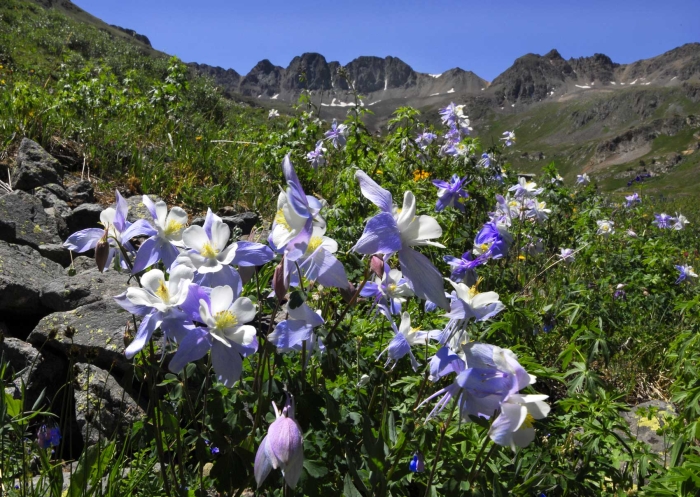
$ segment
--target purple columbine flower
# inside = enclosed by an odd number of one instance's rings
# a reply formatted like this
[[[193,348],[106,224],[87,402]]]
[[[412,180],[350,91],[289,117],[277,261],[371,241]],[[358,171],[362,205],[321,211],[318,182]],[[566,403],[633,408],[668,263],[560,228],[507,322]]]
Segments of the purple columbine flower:
[[[61,438],[60,429],[56,426],[48,426],[44,423],[39,429],[37,435],[37,440],[39,447],[43,449],[47,449],[51,447],[57,447],[60,443]]]
[[[421,150],[425,150],[432,141],[434,141],[438,136],[434,133],[429,131],[425,131],[419,135],[415,140],[415,141]]]
[[[491,258],[498,259],[506,256],[513,241],[513,237],[504,227],[493,222],[489,222],[484,225],[475,238],[473,251],[474,255],[479,256],[488,254]]]
[[[382,312],[390,319],[390,315],[396,315],[401,314],[402,303],[406,301],[406,298],[414,295],[407,281],[403,276],[400,270],[396,269],[391,269],[389,265],[384,263],[383,275],[382,278],[375,278],[375,282],[367,282],[360,292],[360,296],[368,297],[373,299],[378,311]]]
[[[511,187],[508,191],[512,191],[515,198],[520,199],[529,199],[535,197],[543,192],[544,188],[537,188],[537,183],[530,181],[523,177],[520,177],[517,184]]]
[[[590,182],[590,177],[585,173],[584,173],[577,175],[576,185],[580,185],[585,186],[589,184]]]
[[[506,131],[504,132],[503,132],[501,140],[504,141],[505,145],[508,147],[512,146],[515,143],[516,139],[515,132],[513,131]]]
[[[424,457],[422,453],[417,450],[413,455],[410,463],[409,464],[409,471],[416,473],[420,473],[425,471]]]
[[[323,145],[323,141],[319,140],[316,144],[315,149],[307,154],[306,157],[310,164],[315,170],[319,167],[325,165],[325,159],[324,155],[327,150]]]
[[[345,147],[347,139],[347,135],[348,131],[347,126],[343,124],[338,125],[336,120],[334,119],[332,124],[331,129],[324,134],[326,140],[329,140],[336,149]]]
[[[638,193],[634,191],[633,195],[625,196],[626,201],[626,205],[624,205],[628,208],[633,207],[636,203],[641,203],[641,199]]]
[[[436,205],[436,211],[440,212],[447,207],[453,207],[458,209],[463,212],[465,211],[463,200],[469,197],[468,193],[463,190],[467,177],[461,178],[455,173],[450,180],[449,183],[442,180],[432,180],[432,184],[438,188],[438,199]]]
[[[411,321],[410,316],[407,312],[403,312],[398,330],[393,320],[391,324],[395,334],[386,349],[379,354],[378,358],[387,353],[387,360],[384,367],[388,367],[393,362],[394,364],[400,359],[408,354],[414,371],[417,371],[419,365],[415,357],[411,351],[411,346],[427,344],[429,339],[436,337],[442,332],[438,330],[428,331],[421,331],[411,328]]]
[[[482,153],[481,158],[478,163],[477,165],[484,168],[488,168],[491,166],[491,162],[493,159],[493,155],[491,154],[486,153]]]
[[[472,286],[477,282],[476,267],[483,264],[488,260],[489,256],[488,254],[483,254],[475,258],[472,253],[469,251],[462,254],[461,258],[453,256],[444,256],[443,259],[446,263],[452,267],[451,280],[458,283],[465,282],[468,286]]]
[[[675,265],[675,267],[680,273],[678,279],[676,280],[676,284],[680,284],[683,281],[690,277],[695,277],[693,278],[699,277],[694,271],[692,266],[686,265]]]
[[[200,285],[209,287],[220,286],[230,286],[235,288],[239,294],[242,289],[242,282],[239,274],[231,265],[248,266],[260,266],[274,259],[274,254],[270,248],[262,244],[251,242],[235,242],[229,245],[230,229],[220,217],[216,215],[209,209],[203,226],[191,226],[183,231],[182,238],[187,250],[176,259],[177,265],[186,265],[195,271],[194,282]]]
[[[128,205],[125,199],[116,190],[116,208],[110,207],[102,211],[100,215],[100,222],[104,228],[90,228],[79,231],[69,236],[63,245],[68,249],[75,252],[85,252],[95,248],[107,230],[109,250],[104,267],[105,272],[109,267],[115,255],[117,256],[123,269],[128,269],[128,266],[119,247],[120,244],[128,253],[133,253],[134,249],[130,242],[132,238],[139,236],[146,236],[151,237],[157,233],[146,220],[140,219],[133,223],[127,222]]]
[[[157,233],[144,241],[139,248],[133,266],[133,273],[138,273],[158,262],[162,261],[165,268],[169,269],[180,253],[179,248],[184,247],[182,240],[182,234],[187,225],[188,219],[187,213],[181,207],[173,207],[168,213],[167,204],[163,201],[153,202],[148,196],[143,195],[143,203],[151,214]]]
[[[424,215],[416,215],[416,200],[412,192],[405,192],[402,209],[396,209],[390,192],[382,188],[365,173],[358,170],[355,175],[359,182],[362,194],[380,208],[381,212],[368,221],[361,237],[352,249],[366,255],[380,254],[387,255],[398,253],[402,274],[409,282],[414,292],[418,297],[432,301],[446,310],[450,305],[445,297],[442,276],[428,258],[411,248],[415,246],[431,245],[444,248],[444,246],[430,240],[442,236],[442,229],[434,218]]]
[[[575,250],[570,248],[561,248],[560,250],[560,254],[557,254],[560,259],[568,263],[574,262],[573,261],[575,257]]]
[[[452,102],[444,108],[440,109],[439,112],[442,122],[448,126],[453,126],[456,122],[458,118],[457,112],[457,108],[453,102]]]
[[[301,352],[305,346],[307,353],[307,360],[313,353],[316,347],[321,351],[325,349],[324,345],[314,332],[314,328],[321,326],[325,323],[324,319],[320,316],[320,312],[313,311],[305,302],[300,307],[287,309],[288,319],[282,321],[276,326],[274,331],[268,337],[268,341],[277,347],[278,351],[282,353],[292,351]]]
[[[654,214],[655,220],[651,223],[662,229],[671,229],[676,221],[676,219],[665,213],[660,214]]]
[[[230,286],[220,286],[212,289],[210,295],[201,295],[199,307],[194,320],[202,325],[189,331],[181,340],[177,351],[171,360],[169,366],[170,371],[177,374],[190,362],[198,360],[211,350],[212,365],[219,381],[230,387],[240,378],[243,358],[255,353],[258,346],[255,327],[244,324],[253,320],[256,315],[255,305],[246,297],[239,297]]]
[[[187,300],[198,299],[197,289],[190,288],[194,274],[192,269],[186,266],[176,266],[172,271],[167,282],[163,272],[157,269],[153,269],[145,273],[141,279],[142,288],[132,287],[115,298],[116,302],[126,310],[135,315],[144,317],[134,339],[125,350],[125,354],[128,359],[133,358],[150,340],[155,330],[160,327],[163,331],[167,340],[181,341],[189,330],[194,327],[187,314],[180,308],[187,305]]]
[[[263,439],[256,453],[254,467],[254,473],[258,488],[260,487],[272,469],[281,469],[286,483],[290,488],[295,488],[303,468],[303,436],[302,431],[294,416],[294,403],[292,397],[288,394],[284,408],[280,412],[273,401],[276,419],[270,426],[267,434]]]

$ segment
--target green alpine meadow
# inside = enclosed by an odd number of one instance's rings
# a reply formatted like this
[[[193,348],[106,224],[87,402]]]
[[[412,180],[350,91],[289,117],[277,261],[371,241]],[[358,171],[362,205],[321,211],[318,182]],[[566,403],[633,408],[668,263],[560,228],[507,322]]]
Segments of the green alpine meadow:
[[[68,0],[3,0],[0,6],[0,416],[0,495],[13,497],[470,496],[700,496],[700,236],[700,44],[692,42],[650,59],[619,65],[603,54],[565,60],[558,51],[524,55],[491,82],[458,67],[437,75],[418,72],[396,57],[360,57],[344,65],[312,52],[295,57],[286,69],[263,59],[248,73],[184,61],[155,49],[145,35],[101,21]]]

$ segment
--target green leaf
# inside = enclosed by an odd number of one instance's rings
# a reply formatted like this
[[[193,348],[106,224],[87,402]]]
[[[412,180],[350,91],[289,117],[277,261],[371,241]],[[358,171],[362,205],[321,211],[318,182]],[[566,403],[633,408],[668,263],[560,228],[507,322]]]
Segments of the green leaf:
[[[326,475],[328,471],[326,467],[321,465],[321,463],[313,461],[308,460],[304,460],[303,466],[311,477],[316,478],[320,478]]]
[[[351,478],[349,474],[346,474],[344,480],[343,496],[346,497],[362,497],[362,496],[353,483]]]

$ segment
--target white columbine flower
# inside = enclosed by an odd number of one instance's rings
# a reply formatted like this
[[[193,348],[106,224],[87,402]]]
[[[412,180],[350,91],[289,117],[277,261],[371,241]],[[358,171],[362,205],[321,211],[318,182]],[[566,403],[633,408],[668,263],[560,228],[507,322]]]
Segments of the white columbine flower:
[[[672,227],[675,230],[680,230],[684,229],[685,225],[689,224],[689,222],[686,217],[679,213],[676,213],[676,220]]]
[[[278,110],[274,109],[271,109],[268,114],[268,118],[271,119],[278,117],[279,117],[280,114],[279,114]]]
[[[576,185],[577,184],[579,184],[584,186],[589,184],[590,182],[590,177],[585,173],[577,175]]]
[[[614,222],[607,220],[598,220],[597,223],[598,227],[597,234],[601,235],[606,237],[614,233]]]

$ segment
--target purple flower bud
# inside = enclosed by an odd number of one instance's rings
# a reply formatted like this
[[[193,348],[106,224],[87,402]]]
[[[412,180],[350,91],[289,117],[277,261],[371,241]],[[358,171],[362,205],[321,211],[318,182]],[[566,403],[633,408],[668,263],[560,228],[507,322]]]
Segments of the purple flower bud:
[[[424,458],[421,452],[417,451],[413,455],[411,462],[409,464],[409,471],[416,473],[420,473],[425,471],[425,467]]]
[[[43,449],[49,449],[47,448],[58,446],[61,438],[60,431],[59,427],[48,427],[44,423],[39,429],[37,435],[37,439],[39,447]]]
[[[95,262],[97,267],[100,272],[103,272],[107,264],[108,259],[110,251],[110,247],[108,239],[108,227],[105,227],[104,233],[102,237],[97,243],[95,250]]]
[[[256,454],[254,466],[255,479],[259,488],[272,469],[280,468],[289,487],[294,488],[298,482],[303,466],[303,435],[300,427],[294,418],[294,406],[292,398],[288,393],[286,403],[282,411],[278,410],[277,406],[273,403],[277,418],[270,426],[267,434],[264,438]]]

